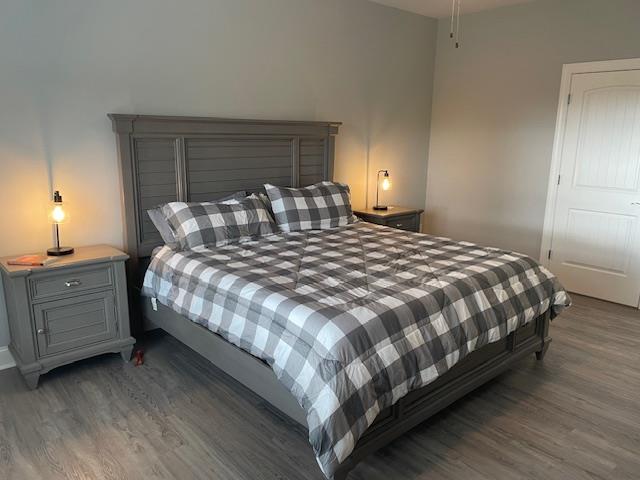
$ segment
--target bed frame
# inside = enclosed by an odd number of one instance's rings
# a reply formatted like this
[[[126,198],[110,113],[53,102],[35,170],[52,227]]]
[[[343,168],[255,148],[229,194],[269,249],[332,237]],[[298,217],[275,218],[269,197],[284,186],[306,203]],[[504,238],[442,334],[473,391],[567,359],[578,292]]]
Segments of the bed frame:
[[[282,186],[304,186],[333,177],[335,142],[340,123],[254,120],[109,114],[117,140],[122,189],[126,249],[131,258],[127,266],[133,332],[139,333],[147,326],[161,328],[200,354],[286,415],[306,428],[306,417],[293,396],[280,384],[271,370],[264,362],[232,345],[214,333],[161,305],[154,309],[150,301],[140,296],[140,286],[152,249],[162,244],[161,238],[146,215],[146,209],[165,202],[210,200],[240,190],[258,192],[266,182]],[[354,451],[343,463],[334,478],[343,480],[359,461],[473,390],[508,369],[520,359],[535,352],[538,359],[542,359],[550,343],[549,330],[550,317],[548,312],[502,340],[488,345],[472,353],[428,386],[411,392],[394,405],[381,411],[372,425],[357,443]]]

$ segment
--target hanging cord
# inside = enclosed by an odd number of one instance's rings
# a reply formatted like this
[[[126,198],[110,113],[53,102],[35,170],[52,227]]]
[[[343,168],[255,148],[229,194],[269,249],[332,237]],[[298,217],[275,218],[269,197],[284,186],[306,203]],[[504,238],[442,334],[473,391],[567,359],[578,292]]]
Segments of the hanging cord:
[[[456,24],[455,31],[455,48],[459,48],[460,44],[460,18],[461,4],[461,0],[457,0]]]
[[[457,0],[452,0],[451,18],[450,29],[450,38],[453,39],[454,37],[454,20],[455,16],[456,4]]]

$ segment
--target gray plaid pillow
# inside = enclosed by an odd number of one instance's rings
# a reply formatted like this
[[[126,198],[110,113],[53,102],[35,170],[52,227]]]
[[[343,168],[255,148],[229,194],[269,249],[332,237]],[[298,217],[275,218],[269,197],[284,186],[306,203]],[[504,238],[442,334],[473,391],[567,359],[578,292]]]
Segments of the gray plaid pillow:
[[[332,228],[357,222],[352,210],[350,200],[350,191],[348,185],[325,181],[303,188],[291,188],[279,187],[266,183],[264,187],[270,200],[275,219],[280,229],[286,232],[305,230],[314,230]]]
[[[263,202],[255,194],[235,203],[197,203],[173,202],[163,205],[162,212],[171,226],[181,249],[188,249],[203,245],[210,245],[221,246],[237,241],[249,239],[264,235],[275,233],[277,229]]]
[[[162,205],[161,205],[148,210],[147,209],[147,214],[158,231],[165,244],[174,250],[179,249],[179,244],[172,229],[162,211]],[[229,202],[238,201],[244,199],[247,195],[246,191],[242,190],[229,195],[224,196],[210,203],[225,202]]]

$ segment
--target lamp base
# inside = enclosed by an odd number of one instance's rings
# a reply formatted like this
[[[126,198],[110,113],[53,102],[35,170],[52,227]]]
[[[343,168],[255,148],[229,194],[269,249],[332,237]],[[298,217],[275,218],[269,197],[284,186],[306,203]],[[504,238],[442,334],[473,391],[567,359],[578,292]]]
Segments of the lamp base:
[[[59,256],[68,255],[74,253],[74,248],[72,247],[53,247],[47,250],[47,255],[50,256]]]
[[[371,208],[373,208],[373,210],[388,210],[388,206],[379,205],[375,205]]]

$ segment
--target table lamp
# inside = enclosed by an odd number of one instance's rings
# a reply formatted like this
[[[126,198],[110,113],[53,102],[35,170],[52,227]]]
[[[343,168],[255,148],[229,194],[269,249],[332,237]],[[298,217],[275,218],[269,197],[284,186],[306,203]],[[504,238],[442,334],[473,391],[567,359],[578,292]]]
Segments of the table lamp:
[[[61,247],[59,237],[59,225],[69,220],[69,216],[64,208],[62,198],[59,191],[54,191],[53,201],[50,210],[49,219],[55,226],[56,242],[55,246],[47,250],[47,255],[52,256],[59,256],[71,254],[75,251],[72,247]]]
[[[379,170],[377,174],[376,197],[376,203],[373,207],[374,210],[387,210],[388,206],[384,205],[380,205],[379,200],[379,190],[381,187],[383,191],[388,191],[391,187],[391,181],[388,170]],[[380,174],[383,173],[382,181],[380,181]]]

